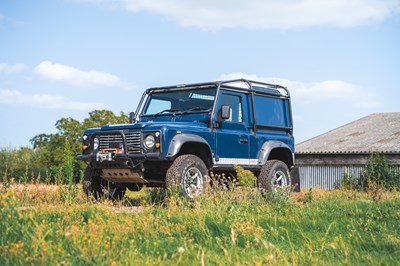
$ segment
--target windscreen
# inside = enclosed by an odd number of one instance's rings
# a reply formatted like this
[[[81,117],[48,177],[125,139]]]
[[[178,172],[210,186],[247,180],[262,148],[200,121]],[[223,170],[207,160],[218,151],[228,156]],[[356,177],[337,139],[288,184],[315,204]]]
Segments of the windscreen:
[[[217,88],[215,87],[211,88],[201,88],[185,90],[166,91],[158,92],[154,92],[150,94],[144,109],[143,115],[149,115],[174,113],[185,112],[198,112],[211,111],[214,103]]]

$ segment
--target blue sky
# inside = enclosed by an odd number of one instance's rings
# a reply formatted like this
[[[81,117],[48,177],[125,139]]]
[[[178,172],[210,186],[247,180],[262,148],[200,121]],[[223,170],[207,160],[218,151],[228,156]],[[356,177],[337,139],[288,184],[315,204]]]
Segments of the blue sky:
[[[134,111],[142,92],[148,87],[236,78],[242,77],[285,85],[291,90],[296,142],[298,143],[374,112],[399,112],[400,86],[400,0],[288,0],[282,1],[260,0],[196,0],[37,0],[33,1],[13,0],[0,0],[0,147],[30,146],[29,139],[37,134],[57,132],[53,124],[61,117],[71,117],[81,121],[92,109],[109,109],[116,113]]]

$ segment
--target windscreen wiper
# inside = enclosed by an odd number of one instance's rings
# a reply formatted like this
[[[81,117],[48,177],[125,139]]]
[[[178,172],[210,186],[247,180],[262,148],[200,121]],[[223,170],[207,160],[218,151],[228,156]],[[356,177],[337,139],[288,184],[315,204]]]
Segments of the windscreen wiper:
[[[197,111],[210,111],[211,109],[212,108],[200,107],[194,107],[192,108],[191,108],[187,110],[180,112],[183,114],[184,114]]]
[[[180,110],[172,109],[166,109],[164,110],[163,110],[155,114],[153,114],[153,116],[157,116],[165,113],[169,113],[174,114]]]

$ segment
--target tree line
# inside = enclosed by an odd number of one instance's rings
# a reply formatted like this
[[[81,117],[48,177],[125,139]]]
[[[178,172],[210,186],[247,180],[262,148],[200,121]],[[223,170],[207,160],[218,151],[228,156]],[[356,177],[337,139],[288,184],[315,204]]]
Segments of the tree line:
[[[84,118],[82,122],[70,117],[57,120],[55,124],[57,132],[53,134],[43,133],[37,135],[29,139],[33,147],[9,148],[0,148],[0,180],[7,182],[12,179],[16,181],[36,181],[53,183],[54,182],[64,182],[69,178],[73,177],[78,180],[82,177],[85,166],[82,162],[74,159],[75,156],[81,153],[81,139],[84,130],[88,128],[95,128],[107,124],[120,124],[129,122],[129,115],[122,112],[118,115],[108,110],[94,110],[88,114],[88,117]]]
[[[107,124],[123,124],[129,122],[129,114],[121,112],[119,116],[108,110],[95,110],[88,113],[88,117],[84,118],[82,122],[70,117],[57,120],[55,124],[57,132],[53,134],[42,133],[35,136],[30,139],[32,147],[10,148],[0,148],[0,182],[6,183],[13,179],[16,182],[28,182],[33,181],[51,183],[62,183],[71,182],[72,178],[77,182],[81,180],[86,166],[84,163],[75,159],[76,155],[81,154],[82,144],[82,137],[84,129],[100,127]],[[381,187],[390,188],[400,188],[400,174],[387,160],[384,154],[372,153],[371,157],[363,172],[362,176],[359,180],[351,176],[344,176],[342,184],[343,187],[353,189],[364,189],[368,187],[372,184],[377,184]]]

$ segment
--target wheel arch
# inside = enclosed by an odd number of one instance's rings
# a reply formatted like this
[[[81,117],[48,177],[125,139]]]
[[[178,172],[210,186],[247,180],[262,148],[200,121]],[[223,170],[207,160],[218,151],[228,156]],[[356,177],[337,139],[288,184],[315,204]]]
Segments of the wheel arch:
[[[191,134],[181,134],[174,136],[170,143],[166,158],[174,158],[180,155],[186,154],[190,154],[195,155],[201,158],[208,168],[211,166],[212,160],[211,148],[205,139],[197,135]]]
[[[294,154],[288,145],[280,141],[268,141],[263,144],[263,145],[260,151],[259,158],[258,156],[259,163],[260,165],[264,165],[266,161],[271,160],[279,160],[284,162],[288,167],[290,169],[293,167],[294,163]]]

